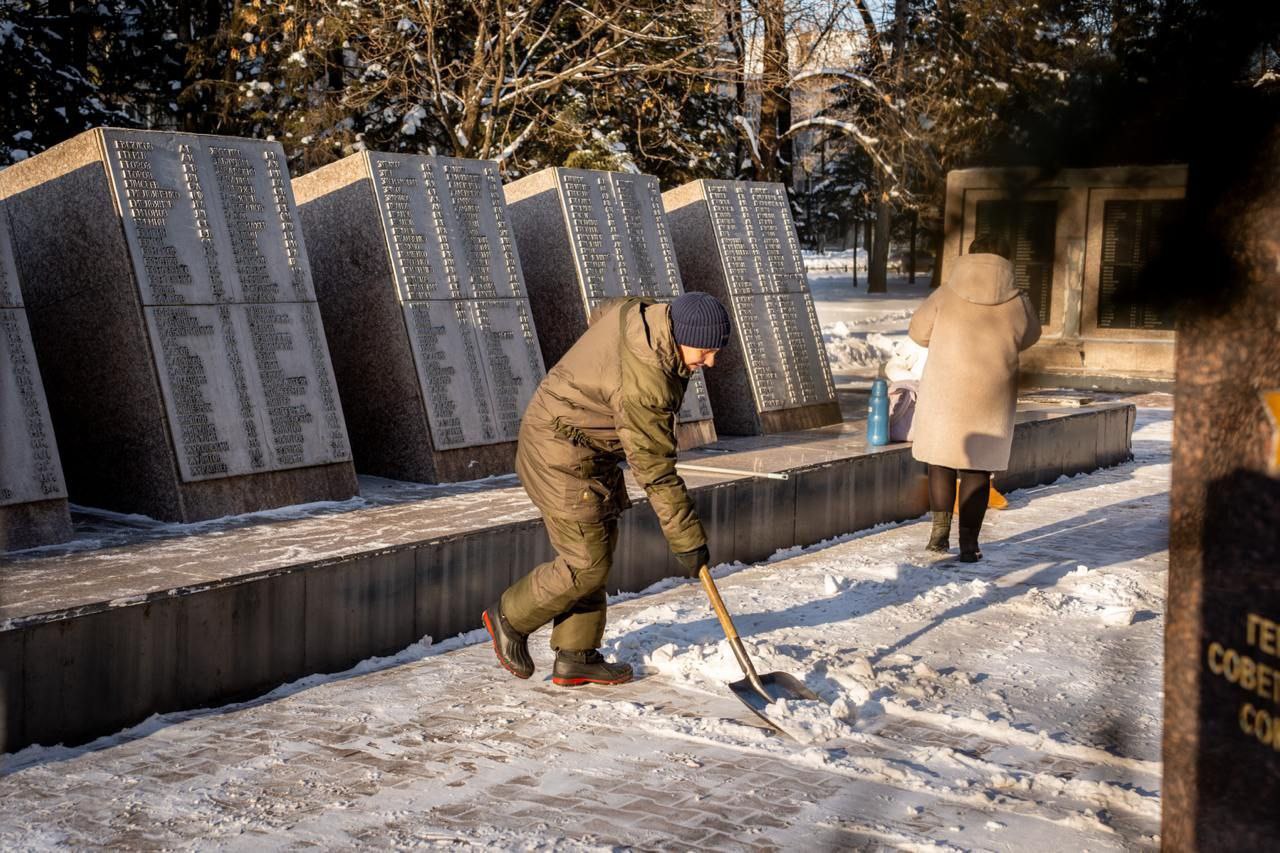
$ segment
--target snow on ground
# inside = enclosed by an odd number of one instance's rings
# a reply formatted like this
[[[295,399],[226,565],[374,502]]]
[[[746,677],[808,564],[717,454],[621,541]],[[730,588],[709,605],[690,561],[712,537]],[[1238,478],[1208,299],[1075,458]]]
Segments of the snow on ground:
[[[481,631],[434,646],[427,642],[337,676],[315,676],[244,705],[162,716],[86,748],[34,747],[5,758],[0,786],[0,849],[99,845],[264,849],[311,842],[325,847],[449,845],[489,849],[739,848],[743,845],[789,849],[1153,849],[1159,845],[1161,673],[1171,409],[1143,409],[1139,414],[1133,463],[1010,494],[1010,509],[988,514],[980,564],[937,561],[924,551],[928,521],[891,525],[780,554],[763,564],[717,568],[721,591],[759,671],[781,670],[802,679],[824,701],[771,706],[770,714],[791,737],[771,735],[725,688],[742,676],[697,583],[671,579],[642,594],[615,597],[604,651],[635,664],[643,678],[627,686],[566,691],[549,685],[545,632],[532,638],[539,674],[519,683],[498,670]]]
[[[930,294],[928,274],[918,275],[916,283],[908,283],[904,277],[889,277],[887,294],[867,294],[865,276],[860,275],[858,288],[853,287],[851,273],[811,269],[808,276],[828,358],[837,384],[852,382],[863,383],[876,376],[879,364],[888,360],[907,337],[906,331],[911,317],[917,307]]]
[[[802,250],[802,258],[806,271],[811,274],[818,272],[835,270],[849,272],[853,271],[856,257],[857,270],[861,274],[865,274],[868,262],[868,256],[865,249],[846,249],[844,250],[833,250],[820,253],[810,250]]]

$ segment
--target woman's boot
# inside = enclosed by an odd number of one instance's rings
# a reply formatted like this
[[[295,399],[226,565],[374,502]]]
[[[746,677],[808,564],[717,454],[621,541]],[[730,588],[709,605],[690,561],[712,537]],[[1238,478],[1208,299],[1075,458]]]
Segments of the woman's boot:
[[[973,528],[963,526],[959,527],[960,562],[977,562],[983,556],[978,544],[978,535],[980,528]]]
[[[949,551],[949,541],[953,512],[947,512],[933,511],[932,516],[932,530],[927,547],[929,551],[945,553]]]

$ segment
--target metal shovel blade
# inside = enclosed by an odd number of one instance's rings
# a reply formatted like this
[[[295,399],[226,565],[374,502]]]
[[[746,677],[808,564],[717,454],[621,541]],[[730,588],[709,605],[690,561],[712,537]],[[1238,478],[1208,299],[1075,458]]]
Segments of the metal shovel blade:
[[[768,695],[767,699],[754,685],[748,677],[729,684],[730,689],[755,713],[773,728],[781,730],[766,714],[770,702],[781,700],[801,700],[820,701],[819,697],[796,678],[783,672],[771,672],[759,676],[760,684]]]
[[[720,622],[732,650],[745,678],[729,684],[730,689],[755,713],[765,722],[780,733],[789,734],[770,718],[765,712],[771,703],[780,700],[798,700],[821,701],[819,697],[793,676],[779,671],[758,675],[748,655],[731,617],[723,601],[707,566],[703,564],[699,572],[699,577]]]

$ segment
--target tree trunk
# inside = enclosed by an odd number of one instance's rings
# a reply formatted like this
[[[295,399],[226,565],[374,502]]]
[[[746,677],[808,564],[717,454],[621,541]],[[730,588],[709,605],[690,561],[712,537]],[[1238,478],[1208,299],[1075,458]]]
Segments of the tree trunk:
[[[868,293],[887,293],[887,267],[892,209],[886,197],[882,192],[881,199],[876,208],[875,232],[868,272]]]
[[[48,5],[48,21],[46,28],[52,37],[46,39],[42,47],[49,58],[50,67],[57,73],[64,73],[70,69],[83,73],[84,69],[74,67],[73,53],[74,35],[73,7],[70,0],[51,0]],[[73,135],[78,128],[78,93],[71,83],[63,81],[56,87],[60,90],[51,100],[50,108],[62,107],[60,116],[56,109],[51,109],[48,118],[51,124],[63,126],[52,136],[59,141]]]
[[[892,208],[888,200],[889,177],[883,170],[877,170],[878,184],[880,191],[880,200],[877,205],[876,218],[876,233],[873,253],[868,270],[868,293],[887,293],[887,268],[892,212]],[[907,0],[895,0],[894,60],[895,64],[895,87],[900,87],[903,73],[907,24]]]
[[[916,279],[916,252],[918,220],[918,210],[912,210],[910,221],[910,241],[908,257],[908,282],[914,284]]]
[[[748,113],[746,79],[747,74],[744,35],[741,3],[736,0],[721,0],[726,32],[733,49],[734,100],[737,115],[745,119]],[[738,129],[734,168],[735,176],[741,178],[753,173],[754,169],[751,148],[744,129]]]
[[[858,272],[857,268],[858,264],[859,233],[862,229],[862,224],[855,220],[853,228],[853,272],[852,281],[854,290],[858,287]]]
[[[779,166],[780,140],[779,125],[790,113],[786,90],[787,84],[787,63],[784,0],[761,0],[759,7],[763,25],[763,42],[760,126],[758,137],[759,157],[755,178],[760,181],[778,181],[782,176]]]

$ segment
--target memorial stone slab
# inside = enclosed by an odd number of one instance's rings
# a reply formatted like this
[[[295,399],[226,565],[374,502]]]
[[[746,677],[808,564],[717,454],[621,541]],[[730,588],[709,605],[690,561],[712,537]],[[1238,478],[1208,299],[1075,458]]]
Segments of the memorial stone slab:
[[[346,499],[357,492],[346,429],[280,144],[228,137],[104,128],[87,132],[0,173],[0,195],[11,207],[15,253],[72,498],[81,503],[179,521],[190,521],[305,502]]]
[[[751,436],[840,423],[841,416],[786,194],[781,184],[700,179],[663,194],[681,274],[691,288],[712,293],[730,309],[734,325],[734,342],[723,352],[707,378],[718,433]]]
[[[360,152],[293,181],[302,221],[315,264],[315,281],[338,380],[348,411],[355,462],[361,472],[397,479],[430,482],[467,480],[514,471],[514,452],[521,416],[545,371],[496,165],[492,162],[419,155]]]
[[[668,303],[684,292],[657,180],[653,176],[579,169],[550,168],[506,185],[505,190],[546,364],[555,364],[586,329],[591,312],[604,301],[619,297],[637,296]],[[712,407],[702,371],[692,376],[677,421],[677,439],[682,449],[715,441]]]
[[[1207,279],[1225,302],[1206,306],[1195,296],[1179,307],[1170,528],[1169,598],[1165,648],[1162,844],[1168,850],[1232,851],[1273,849],[1280,834],[1280,815],[1273,800],[1280,787],[1280,244],[1280,134],[1272,130],[1262,156],[1234,175],[1235,163],[1193,165],[1187,198],[1220,200],[1202,236],[1186,252],[1184,293],[1203,291]],[[1217,249],[1233,261],[1228,268],[1202,271],[1196,261]],[[1247,130],[1240,135],[1240,151],[1249,152]],[[1215,166],[1235,180],[1228,182],[1214,175]]]
[[[72,534],[66,489],[57,446],[20,288],[10,235],[7,205],[0,201],[0,552],[65,541]]]

